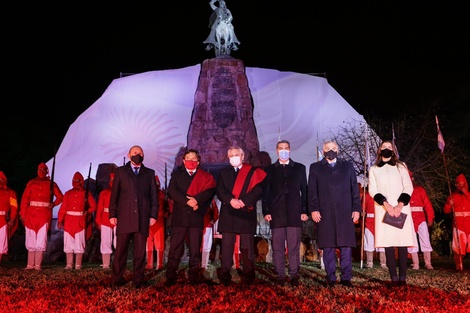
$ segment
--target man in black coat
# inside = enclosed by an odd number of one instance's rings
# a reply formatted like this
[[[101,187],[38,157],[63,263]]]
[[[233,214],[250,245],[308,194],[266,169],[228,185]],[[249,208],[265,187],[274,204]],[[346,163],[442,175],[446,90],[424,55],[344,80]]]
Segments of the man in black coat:
[[[286,277],[285,272],[285,264],[286,242],[287,245],[290,281],[292,285],[299,285],[300,255],[300,246],[302,231],[302,223],[308,219],[307,210],[307,184],[306,169],[305,165],[293,161],[290,157],[290,142],[286,140],[282,140],[277,143],[276,152],[278,156],[278,160],[265,168],[267,175],[267,184],[263,196],[263,214],[265,219],[270,225],[272,238],[273,260],[274,267],[277,273],[276,284],[283,285]]]
[[[158,197],[154,170],[148,168],[143,165],[144,153],[140,146],[135,145],[131,147],[127,156],[131,160],[123,166],[116,168],[111,194],[109,212],[109,219],[111,224],[116,226],[116,239],[117,243],[112,266],[112,284],[118,286],[124,285],[126,282],[124,276],[127,266],[127,258],[129,243],[132,237],[133,243],[133,282],[138,289],[144,284],[144,277],[146,250],[146,243],[149,232],[149,226],[156,222],[158,215]]]
[[[199,152],[193,149],[188,149],[183,156],[183,166],[179,169],[173,172],[169,183],[168,190],[169,197],[173,200],[173,211],[171,219],[171,233],[166,275],[166,286],[174,285],[177,279],[177,271],[184,252],[184,242],[188,239],[189,253],[189,264],[188,277],[191,284],[198,283],[199,268],[201,263],[201,253],[204,223],[204,217],[211,204],[215,191],[216,183],[213,175],[199,167],[201,158]]]
[[[221,267],[218,273],[218,277],[222,284],[229,285],[231,281],[231,269],[233,265],[233,253],[237,234],[240,234],[240,248],[243,262],[242,279],[243,283],[249,285],[255,280],[255,253],[254,236],[256,232],[257,222],[256,202],[261,199],[263,191],[266,174],[264,170],[243,163],[244,159],[244,153],[243,149],[237,146],[233,146],[228,149],[227,155],[230,162],[231,166],[223,169],[219,172],[217,180],[216,193],[217,197],[221,201],[221,205],[218,228],[218,232],[222,234],[222,254]]]
[[[318,247],[323,250],[323,260],[325,265],[327,286],[333,287],[336,283],[336,249],[340,250],[341,284],[351,287],[352,269],[352,248],[356,246],[355,228],[354,224],[358,221],[361,210],[361,204],[356,174],[353,166],[350,162],[337,158],[338,146],[335,141],[328,141],[323,144],[323,159],[310,165],[308,180],[308,211],[316,224],[318,235]]]

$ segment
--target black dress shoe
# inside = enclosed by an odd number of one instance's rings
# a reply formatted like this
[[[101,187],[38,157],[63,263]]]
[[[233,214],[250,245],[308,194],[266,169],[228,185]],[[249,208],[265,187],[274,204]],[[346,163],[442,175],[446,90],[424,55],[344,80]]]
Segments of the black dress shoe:
[[[336,282],[334,281],[327,281],[327,285],[325,285],[329,288],[332,288],[336,286]]]
[[[353,286],[350,280],[341,280],[341,281],[340,283],[344,286],[348,287],[352,287]]]
[[[171,286],[175,285],[176,281],[176,280],[171,279],[167,279],[165,283],[166,286]]]
[[[119,287],[123,286],[127,283],[126,280],[122,279],[118,279],[118,280],[113,281],[112,280],[111,285],[115,287]]]
[[[285,284],[285,279],[283,278],[278,278],[275,280],[275,284],[279,286],[284,286]]]
[[[148,283],[146,282],[134,282],[134,285],[136,289],[138,289],[143,288],[148,286]]]
[[[400,286],[400,282],[398,281],[393,281],[389,284],[389,288],[395,288]]]
[[[300,283],[298,278],[294,278],[290,280],[290,284],[293,286],[299,286]]]
[[[399,281],[399,286],[401,286],[406,287],[407,285],[406,281]]]

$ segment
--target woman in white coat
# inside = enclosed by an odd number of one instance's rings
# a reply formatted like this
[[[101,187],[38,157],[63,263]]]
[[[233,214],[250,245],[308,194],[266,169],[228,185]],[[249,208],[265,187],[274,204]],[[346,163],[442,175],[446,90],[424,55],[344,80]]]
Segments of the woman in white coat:
[[[379,147],[375,163],[370,169],[369,178],[369,193],[375,202],[375,248],[385,248],[386,258],[387,265],[391,279],[391,287],[406,286],[407,258],[407,247],[418,247],[416,235],[413,226],[413,222],[409,202],[413,191],[413,187],[406,164],[400,161],[397,156],[394,146],[391,141],[383,141]],[[407,215],[403,228],[394,227],[382,221],[387,211],[393,217],[397,217],[402,213]],[[399,271],[397,274],[397,268],[395,252],[396,247],[398,250],[398,265]]]

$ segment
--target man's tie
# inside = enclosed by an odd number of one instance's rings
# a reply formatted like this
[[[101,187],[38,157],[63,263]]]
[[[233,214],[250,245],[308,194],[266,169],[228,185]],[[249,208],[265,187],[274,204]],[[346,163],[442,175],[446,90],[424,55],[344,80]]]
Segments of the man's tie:
[[[332,168],[334,168],[336,162],[333,162],[329,163],[329,166]]]
[[[139,169],[139,167],[134,167],[134,171],[135,175],[138,175]]]
[[[194,173],[194,171],[189,171],[189,175],[192,176]]]

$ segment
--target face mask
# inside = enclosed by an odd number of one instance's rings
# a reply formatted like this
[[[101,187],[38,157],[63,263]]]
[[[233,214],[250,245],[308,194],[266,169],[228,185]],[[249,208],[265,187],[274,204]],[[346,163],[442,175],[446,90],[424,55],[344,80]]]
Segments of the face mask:
[[[279,158],[284,161],[289,159],[290,152],[288,151],[290,150],[284,150],[284,149],[279,151]]]
[[[334,160],[337,156],[337,152],[332,150],[328,150],[330,151],[324,152],[324,157],[328,159],[329,160]]]
[[[240,166],[241,162],[241,160],[240,156],[234,156],[230,158],[230,163],[233,167],[237,167]]]
[[[197,161],[189,160],[185,160],[184,162],[185,168],[189,170],[193,170],[197,168],[198,163]]]
[[[393,151],[389,149],[385,149],[381,150],[381,156],[385,158],[389,158],[393,155]]]
[[[144,158],[139,154],[132,156],[131,159],[132,162],[137,165],[141,164]]]

